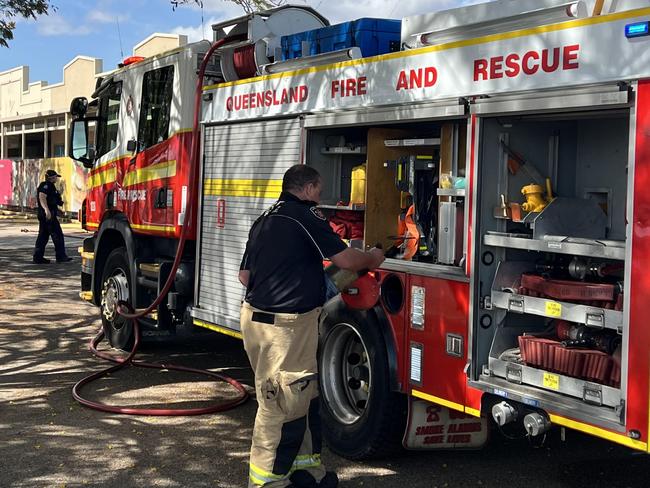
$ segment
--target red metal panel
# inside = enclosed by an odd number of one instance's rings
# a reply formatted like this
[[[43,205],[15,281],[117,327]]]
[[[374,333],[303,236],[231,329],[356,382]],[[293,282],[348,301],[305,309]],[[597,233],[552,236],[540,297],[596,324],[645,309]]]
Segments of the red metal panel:
[[[117,192],[115,204],[115,209],[125,214],[136,233],[152,235],[160,235],[179,238],[182,228],[179,224],[179,213],[187,207],[190,194],[189,181],[189,156],[192,136],[191,132],[181,132],[158,144],[138,154],[135,158],[123,157],[91,171],[89,181],[94,185],[104,173],[104,183],[91,189],[86,203],[88,227],[92,230],[98,227],[106,210],[106,197],[109,192]],[[153,179],[142,171],[151,166],[175,161],[175,175],[165,179]],[[155,202],[161,187],[172,191],[172,207],[156,208]],[[124,177],[141,171],[143,182],[123,187]],[[193,239],[195,235],[195,218],[191,223],[189,238]],[[185,188],[186,201],[183,202],[183,188]]]
[[[122,166],[119,159],[107,163],[90,171],[88,180],[89,188],[86,199],[86,220],[88,229],[93,230],[97,229],[103,217],[105,210],[107,194],[113,190],[116,180],[114,174],[118,166]]]
[[[455,281],[416,276],[410,276],[408,294],[408,311],[407,319],[410,326],[411,306],[411,290],[413,286],[423,287],[425,291],[425,322],[423,331],[408,326],[408,343],[415,342],[423,345],[422,360],[422,381],[420,385],[412,384],[412,388],[435,397],[464,406],[467,378],[464,370],[467,360],[467,342],[469,299],[469,284]],[[447,333],[462,337],[462,357],[456,357],[447,353]]]
[[[162,181],[160,179],[128,186],[128,197],[124,200],[120,200],[118,206],[128,217],[130,223],[142,226],[174,226],[173,220],[174,208],[157,208],[153,205],[162,186],[168,186],[173,178]],[[124,177],[130,173],[139,171],[151,166],[175,160],[177,137],[175,136],[153,146],[138,154],[133,162],[129,160],[123,161],[122,174],[117,178],[120,183],[124,182]],[[144,200],[139,199],[138,190],[146,192]],[[144,227],[137,232],[148,231]],[[118,188],[123,185],[118,184]],[[173,232],[173,227],[169,230]]]
[[[627,409],[627,430],[639,430],[642,441],[648,442],[648,413],[650,362],[650,327],[648,327],[648,297],[650,297],[650,274],[647,269],[650,258],[650,82],[644,81],[638,83],[636,115],[635,171],[634,176],[634,208],[632,228],[631,282],[626,284],[626,289],[630,291],[629,332],[629,359]]]
[[[466,408],[469,408],[474,410],[473,414],[481,412],[481,402],[483,391],[473,387],[467,386],[466,390],[466,394],[465,404]],[[467,413],[472,413],[471,411]]]

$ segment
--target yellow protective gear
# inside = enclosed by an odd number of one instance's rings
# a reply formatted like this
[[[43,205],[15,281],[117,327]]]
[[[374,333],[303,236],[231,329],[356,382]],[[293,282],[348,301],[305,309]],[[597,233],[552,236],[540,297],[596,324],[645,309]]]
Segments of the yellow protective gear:
[[[241,309],[241,328],[245,348],[255,375],[255,387],[258,405],[252,439],[249,469],[249,487],[284,487],[290,484],[289,477],[295,470],[307,470],[318,482],[326,474],[320,460],[321,444],[317,373],[318,322],[321,309],[317,308],[303,314],[269,313],[259,310],[244,302]]]

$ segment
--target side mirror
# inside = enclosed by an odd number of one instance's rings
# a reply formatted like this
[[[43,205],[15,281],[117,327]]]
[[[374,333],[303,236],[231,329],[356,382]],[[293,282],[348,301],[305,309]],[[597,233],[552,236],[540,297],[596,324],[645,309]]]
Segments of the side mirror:
[[[77,97],[72,100],[70,107],[70,112],[74,118],[83,118],[87,112],[88,106],[88,100],[84,97]]]
[[[72,123],[69,148],[69,157],[82,163],[85,168],[92,168],[93,166],[95,151],[89,147],[88,140],[88,121],[84,119],[74,120]]]

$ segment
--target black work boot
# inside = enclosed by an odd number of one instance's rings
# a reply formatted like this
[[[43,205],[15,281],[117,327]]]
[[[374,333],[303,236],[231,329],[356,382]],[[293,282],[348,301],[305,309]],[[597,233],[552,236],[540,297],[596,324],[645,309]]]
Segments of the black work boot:
[[[43,257],[33,257],[33,263],[38,264],[49,264],[50,262],[50,260]]]
[[[338,477],[336,473],[332,471],[328,471],[318,484],[318,488],[336,488],[339,482]]]
[[[305,470],[296,470],[290,477],[291,484],[288,488],[318,488],[319,485],[316,480],[312,474]]]

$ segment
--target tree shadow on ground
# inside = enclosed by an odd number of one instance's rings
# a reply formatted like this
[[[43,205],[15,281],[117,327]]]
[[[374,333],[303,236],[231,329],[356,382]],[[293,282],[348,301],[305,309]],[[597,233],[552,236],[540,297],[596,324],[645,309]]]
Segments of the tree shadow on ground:
[[[108,365],[88,353],[88,342],[100,326],[97,309],[78,298],[79,263],[43,266],[31,265],[31,258],[22,250],[4,253],[0,259],[0,398],[4,405],[0,422],[0,457],[3,467],[0,471],[0,486],[59,486],[63,485],[130,486],[159,484],[175,486],[215,486],[223,473],[233,472],[225,478],[246,479],[246,463],[255,405],[252,401],[233,411],[197,417],[145,417],[112,415],[88,409],[75,402],[71,394],[72,386],[83,377]],[[192,374],[128,368],[84,388],[81,392],[93,400],[147,407],[203,407],[235,396],[231,388]],[[206,332],[198,337],[166,344],[145,344],[139,357],[151,361],[160,360],[225,373],[250,385],[251,373],[240,341]]]

